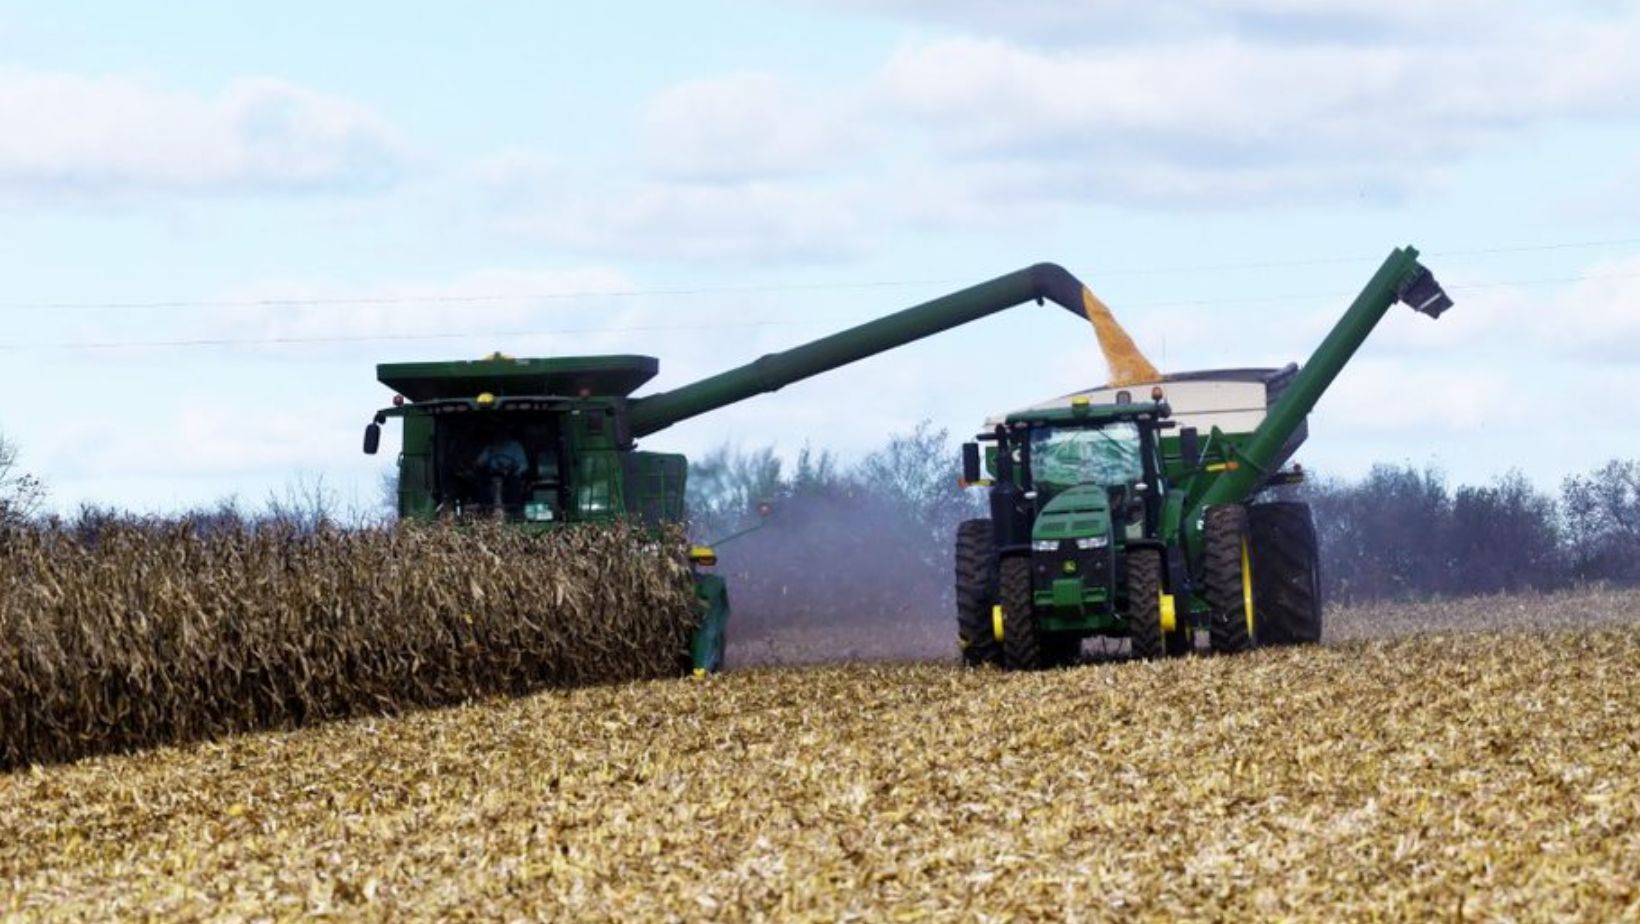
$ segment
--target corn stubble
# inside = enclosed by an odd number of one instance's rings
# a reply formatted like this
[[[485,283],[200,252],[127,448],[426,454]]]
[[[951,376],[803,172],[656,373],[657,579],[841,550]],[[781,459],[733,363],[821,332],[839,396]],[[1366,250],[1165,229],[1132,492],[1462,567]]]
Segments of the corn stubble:
[[[1012,675],[939,664],[826,666],[594,687],[91,760],[0,776],[0,885],[0,912],[25,917],[213,917],[250,920],[322,914],[379,919],[632,920],[1635,920],[1640,902],[1640,642],[1629,627],[1546,632],[1460,633],[1360,639],[1329,647]],[[1564,608],[1604,606],[1635,621],[1640,594],[1526,598],[1543,624],[1560,624]]]
[[[205,530],[188,523],[106,522],[88,535],[57,527],[0,532],[0,769],[269,727],[283,727],[554,686],[626,680],[676,672],[696,612],[680,536],[664,541],[624,528],[570,530],[534,537],[489,523],[459,530],[430,525],[310,534],[237,524]]]

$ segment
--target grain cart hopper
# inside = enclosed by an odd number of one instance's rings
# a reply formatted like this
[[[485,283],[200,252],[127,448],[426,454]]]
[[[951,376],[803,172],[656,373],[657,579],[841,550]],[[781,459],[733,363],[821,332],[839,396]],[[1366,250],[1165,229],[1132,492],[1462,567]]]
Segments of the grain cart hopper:
[[[1305,438],[1308,412],[1397,300],[1435,318],[1453,304],[1409,246],[1391,254],[1303,368],[1188,373],[1141,384],[1083,392],[1005,416],[963,447],[964,482],[989,485],[990,517],[960,523],[955,550],[959,639],[966,662],[1025,669],[1069,663],[1087,637],[1128,638],[1134,655],[1146,658],[1192,651],[1197,629],[1207,630],[1213,651],[1241,652],[1260,644],[1316,642],[1321,634],[1321,606],[1315,533],[1307,505],[1288,502],[1252,503],[1263,489],[1301,476],[1281,468]],[[989,459],[990,479],[982,479],[982,457]]]
[[[364,452],[377,451],[383,423],[394,416],[403,419],[403,447],[398,464],[398,511],[402,518],[475,517],[501,518],[538,529],[624,518],[655,526],[683,521],[687,464],[684,456],[638,449],[638,441],[675,423],[1028,302],[1050,300],[1076,315],[1112,327],[1108,311],[1073,275],[1053,264],[1039,264],[669,391],[634,398],[633,394],[658,373],[658,359],[636,355],[512,358],[497,354],[482,360],[378,365],[378,380],[396,392],[392,405],[377,412],[365,431]],[[693,549],[703,616],[689,655],[694,670],[715,671],[722,663],[728,599],[722,578],[698,570],[716,563],[712,549]]]

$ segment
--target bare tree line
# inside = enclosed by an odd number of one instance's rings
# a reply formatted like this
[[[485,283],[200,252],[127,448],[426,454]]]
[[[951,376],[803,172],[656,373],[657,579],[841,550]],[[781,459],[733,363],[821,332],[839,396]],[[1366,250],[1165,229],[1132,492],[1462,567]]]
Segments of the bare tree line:
[[[749,609],[773,613],[822,608],[847,615],[883,605],[948,620],[952,537],[960,519],[984,515],[984,493],[959,488],[956,446],[947,433],[925,422],[849,467],[831,453],[806,448],[789,469],[771,447],[742,450],[723,445],[691,465],[692,533],[705,542],[756,522],[752,510],[758,500],[772,500],[776,510],[765,527],[732,543],[721,552]],[[1378,465],[1358,479],[1321,476],[1268,494],[1311,503],[1322,547],[1324,593],[1337,602],[1478,595],[1594,583],[1640,584],[1640,460],[1613,460],[1589,472],[1566,478],[1555,492],[1539,488],[1516,470],[1482,485],[1452,484],[1437,467]]]
[[[742,603],[738,613],[820,612],[844,620],[876,611],[943,619],[948,616],[951,538],[960,519],[984,515],[984,493],[959,488],[956,447],[948,432],[925,421],[849,466],[828,451],[804,448],[790,466],[770,447],[743,449],[725,444],[692,462],[689,483],[691,533],[704,543],[756,528],[726,544],[721,555]],[[1278,493],[1312,504],[1322,548],[1326,598],[1339,602],[1545,590],[1586,583],[1640,584],[1640,460],[1615,459],[1546,491],[1515,471],[1482,485],[1452,484],[1437,467],[1378,464],[1360,479],[1317,476]],[[229,500],[180,515],[195,522],[258,520],[285,523],[304,530],[380,519],[377,511],[348,509],[319,476],[295,478],[256,511]],[[0,435],[0,525],[40,519],[44,514],[45,483],[19,468],[17,447]],[[86,507],[73,518],[87,528],[125,515],[109,508]],[[765,500],[774,508],[766,523],[754,511]],[[391,501],[391,483],[383,481],[384,501]]]

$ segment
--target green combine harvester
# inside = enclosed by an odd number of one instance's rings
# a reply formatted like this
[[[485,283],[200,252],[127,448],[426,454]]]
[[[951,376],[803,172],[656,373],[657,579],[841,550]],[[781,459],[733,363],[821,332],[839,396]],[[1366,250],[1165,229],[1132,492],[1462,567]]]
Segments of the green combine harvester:
[[[653,526],[683,522],[687,460],[681,455],[639,449],[637,442],[676,423],[1028,302],[1051,301],[1090,321],[1102,307],[1082,283],[1058,265],[1038,264],[670,391],[636,397],[632,394],[658,374],[657,358],[627,355],[514,359],[497,354],[484,360],[381,364],[377,378],[396,393],[391,406],[378,411],[364,433],[364,452],[377,452],[383,424],[395,416],[403,420],[403,447],[398,463],[398,511],[402,518],[498,518],[541,529],[625,519]],[[722,578],[699,570],[717,563],[712,548],[692,548],[702,619],[689,651],[688,665],[699,673],[721,668],[730,601]]]
[[[1149,658],[1192,652],[1198,631],[1205,631],[1214,652],[1236,653],[1264,644],[1306,644],[1321,640],[1322,614],[1316,536],[1309,508],[1297,502],[1254,502],[1268,488],[1301,479],[1302,470],[1282,468],[1305,438],[1307,414],[1393,304],[1400,301],[1433,318],[1452,306],[1451,301],[1409,246],[1391,254],[1303,368],[1188,373],[1071,395],[993,420],[985,433],[963,447],[963,481],[989,487],[990,517],[960,524],[955,557],[959,641],[966,664],[1031,669],[1071,663],[1087,637],[1126,638],[1136,657]]]

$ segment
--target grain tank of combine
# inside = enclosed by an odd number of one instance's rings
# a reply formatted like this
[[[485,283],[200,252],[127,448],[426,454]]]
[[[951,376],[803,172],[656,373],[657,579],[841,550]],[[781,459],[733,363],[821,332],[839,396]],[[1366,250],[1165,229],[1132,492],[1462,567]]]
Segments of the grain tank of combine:
[[[1261,644],[1318,642],[1321,631],[1319,567],[1313,522],[1306,504],[1252,501],[1266,488],[1299,479],[1301,472],[1282,469],[1307,436],[1307,414],[1397,300],[1435,318],[1452,304],[1410,246],[1393,252],[1303,367],[1211,371],[1162,376],[1069,395],[989,421],[978,442],[964,445],[964,480],[990,485],[990,516],[960,524],[955,551],[959,639],[967,663],[1032,668],[1070,662],[1088,637],[1126,638],[1137,657],[1183,654],[1193,649],[1197,630],[1205,630],[1214,651],[1240,652]],[[989,458],[991,478],[982,478],[982,458]]]
[[[1052,301],[1078,317],[1092,319],[1096,302],[1080,281],[1057,265],[1038,264],[666,392],[633,396],[660,371],[657,358],[637,355],[513,358],[497,354],[479,361],[380,364],[377,378],[396,393],[392,405],[377,412],[365,432],[364,451],[376,452],[383,427],[392,417],[403,421],[403,446],[398,465],[398,511],[405,518],[496,518],[539,530],[622,519],[656,527],[684,521],[687,462],[682,455],[638,449],[638,442],[673,424],[1029,302]],[[701,571],[717,561],[711,548],[693,550],[703,616],[690,653],[694,670],[715,671],[722,663],[729,598],[720,577]]]

